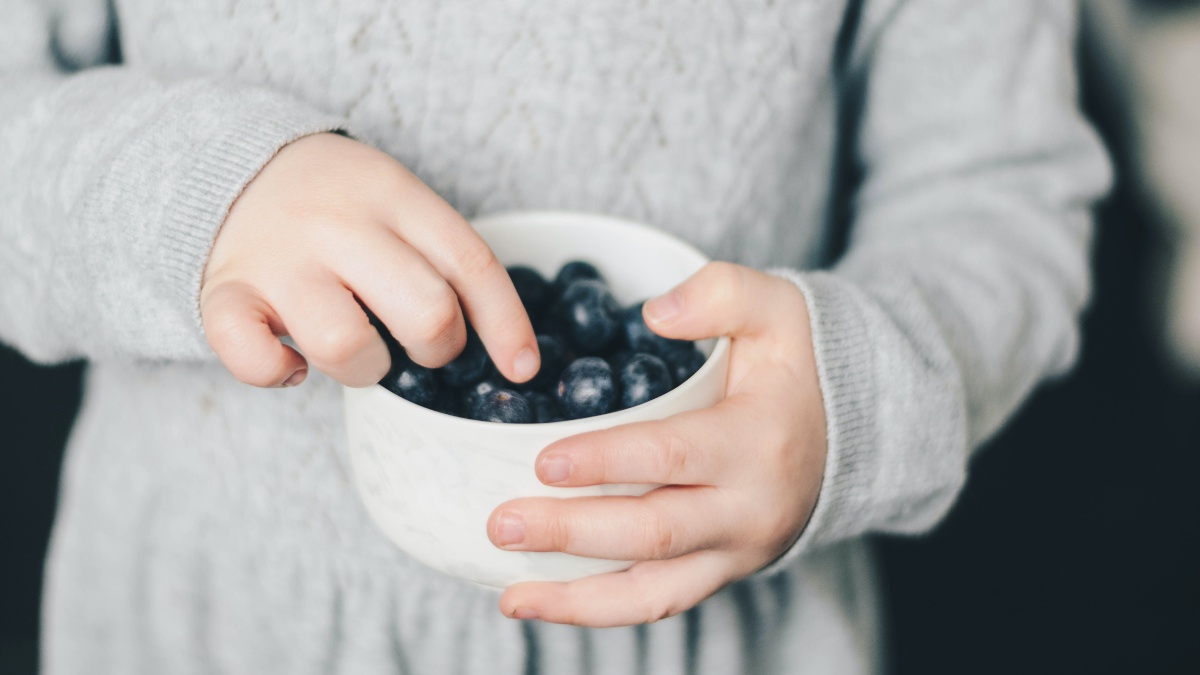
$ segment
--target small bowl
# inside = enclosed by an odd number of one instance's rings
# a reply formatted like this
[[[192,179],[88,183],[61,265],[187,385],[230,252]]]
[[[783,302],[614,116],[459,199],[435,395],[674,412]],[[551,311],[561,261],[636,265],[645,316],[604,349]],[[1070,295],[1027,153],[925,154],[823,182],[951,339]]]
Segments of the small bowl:
[[[534,460],[543,448],[560,438],[628,423],[657,419],[716,404],[724,395],[729,354],[728,337],[698,342],[697,346],[709,356],[699,371],[683,384],[659,398],[636,407],[591,418],[543,424],[506,425],[459,418],[417,406],[377,386],[344,389],[344,405],[355,484],[366,509],[380,530],[407,554],[444,573],[488,587],[501,588],[522,581],[568,581],[595,574],[626,570],[633,562],[587,558],[555,552],[510,552],[496,548],[486,536],[488,515],[501,503],[520,497],[551,496],[641,495],[657,486],[650,484],[612,484],[581,488],[559,488],[543,485],[534,474]],[[513,212],[481,218],[472,223],[505,265],[528,265],[549,278],[567,261],[581,259],[591,262],[603,273],[618,301],[624,306],[669,290],[708,262],[705,256],[687,243],[651,227],[604,216],[561,212]]]

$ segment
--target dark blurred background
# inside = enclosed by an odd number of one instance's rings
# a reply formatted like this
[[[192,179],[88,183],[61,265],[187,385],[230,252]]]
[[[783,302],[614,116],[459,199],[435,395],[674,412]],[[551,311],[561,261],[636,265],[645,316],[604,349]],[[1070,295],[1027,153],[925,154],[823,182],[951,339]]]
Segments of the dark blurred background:
[[[1145,122],[1136,97],[1143,70],[1156,64],[1130,61],[1158,26],[1193,21],[1195,45],[1200,45],[1200,3],[1185,0],[1127,3],[1117,0],[1093,0],[1081,49],[1087,111],[1110,143],[1117,165],[1118,187],[1098,211],[1095,299],[1085,319],[1082,359],[1070,377],[1043,387],[1011,423],[973,462],[967,487],[954,511],[931,535],[913,539],[879,538],[886,595],[892,672],[900,675],[950,673],[1200,673],[1200,385],[1167,347],[1163,296],[1173,248],[1179,246],[1179,216],[1145,180]],[[41,567],[51,526],[63,446],[78,402],[82,366],[39,368],[0,347],[0,446],[5,452],[0,478],[0,674],[35,673]],[[1200,68],[1182,83],[1200,100]],[[1200,154],[1196,154],[1190,182],[1200,194]],[[1199,116],[1190,133],[1200,139]],[[1118,4],[1134,11],[1111,13]]]

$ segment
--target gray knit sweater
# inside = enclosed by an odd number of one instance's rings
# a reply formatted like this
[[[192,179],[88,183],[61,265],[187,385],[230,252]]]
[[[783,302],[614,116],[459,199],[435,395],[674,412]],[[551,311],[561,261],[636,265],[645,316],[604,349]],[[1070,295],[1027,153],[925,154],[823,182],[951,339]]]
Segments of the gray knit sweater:
[[[879,608],[865,533],[921,533],[943,517],[963,484],[970,453],[1002,424],[1039,381],[1069,367],[1077,350],[1077,317],[1088,296],[1089,208],[1110,178],[1101,145],[1075,108],[1072,5],[1052,0],[693,0],[423,1],[347,0],[115,0],[5,0],[0,7],[0,338],[37,361],[89,360],[84,406],[70,441],[45,590],[42,655],[47,673],[794,673],[860,673],[880,668]],[[516,208],[555,208],[609,213],[655,224],[691,241],[716,258],[788,270],[809,301],[829,432],[828,465],[816,511],[798,544],[773,567],[723,590],[690,613],[652,625],[597,631],[514,621],[498,614],[495,594],[432,572],[395,549],[370,523],[349,482],[338,385],[316,374],[296,390],[259,390],[238,383],[214,360],[198,323],[197,292],[208,249],[233,199],[279,147],[302,135],[339,128],[394,155],[467,216]],[[852,215],[847,252],[833,267],[818,273],[840,208]],[[851,202],[833,199],[838,175],[861,176]]]

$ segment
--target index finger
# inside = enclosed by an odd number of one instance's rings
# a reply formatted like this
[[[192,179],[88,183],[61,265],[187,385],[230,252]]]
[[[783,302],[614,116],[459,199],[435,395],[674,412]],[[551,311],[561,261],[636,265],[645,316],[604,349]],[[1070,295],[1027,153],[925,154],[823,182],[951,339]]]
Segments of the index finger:
[[[540,361],[535,335],[529,319],[504,266],[497,259],[487,244],[461,215],[416,177],[408,174],[410,178],[401,197],[403,212],[396,214],[395,225],[398,235],[422,254],[429,263],[455,290],[471,324],[475,328],[497,367],[506,378],[514,382],[525,382],[537,372]]]

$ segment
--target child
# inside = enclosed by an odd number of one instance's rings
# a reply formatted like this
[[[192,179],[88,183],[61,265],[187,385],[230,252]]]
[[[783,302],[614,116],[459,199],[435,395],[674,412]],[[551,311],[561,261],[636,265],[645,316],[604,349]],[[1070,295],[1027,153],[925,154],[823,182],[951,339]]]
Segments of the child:
[[[9,0],[0,29],[0,233],[0,337],[37,361],[90,360],[84,405],[71,440],[46,576],[43,653],[45,672],[514,673],[861,673],[881,669],[879,611],[866,532],[924,532],[944,516],[962,485],[970,452],[997,429],[1039,380],[1068,368],[1077,350],[1076,317],[1087,299],[1088,208],[1109,182],[1102,147],[1074,107],[1072,4],[1042,0],[938,0],[500,3],[347,1],[186,3]],[[672,484],[641,499],[522,500],[499,506],[486,526],[496,546],[640,560],[630,571],[563,584],[518,584],[499,595],[432,572],[398,552],[369,522],[347,480],[339,384],[368,385],[388,370],[387,351],[354,298],[372,308],[417,362],[436,367],[455,355],[471,322],[504,376],[523,381],[539,366],[533,332],[504,273],[462,217],[517,208],[561,208],[615,214],[670,229],[720,260],[646,308],[651,326],[669,338],[734,337],[728,398],[713,409],[561,441],[539,456],[538,477],[554,485],[636,481]],[[812,271],[836,242],[837,177],[858,174],[848,251],[830,271]]]

